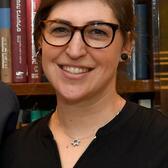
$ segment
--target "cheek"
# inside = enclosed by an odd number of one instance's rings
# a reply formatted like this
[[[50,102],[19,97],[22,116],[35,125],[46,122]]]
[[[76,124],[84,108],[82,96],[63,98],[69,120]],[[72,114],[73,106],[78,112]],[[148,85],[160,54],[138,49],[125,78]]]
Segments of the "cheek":
[[[46,68],[47,70],[48,62],[50,62],[50,52],[47,52],[43,47],[42,52],[42,67],[45,72]]]
[[[116,41],[113,45],[111,45],[106,53],[106,55],[107,61],[106,59],[108,65],[109,64],[110,64],[117,68],[118,64],[119,64],[122,51],[122,43],[120,41]]]
[[[47,77],[50,73],[50,71],[52,71],[54,63],[53,65],[54,61],[55,63],[54,59],[56,59],[56,55],[58,55],[54,52],[54,48],[49,46],[50,45],[44,44],[42,46],[42,67],[45,74]]]
[[[106,64],[108,66],[112,66],[117,67],[118,63],[119,63],[121,54],[123,49],[123,39],[120,33],[118,33],[114,40],[112,44],[106,48],[95,51],[94,55],[96,56],[93,58],[103,64]]]
[[[95,54],[93,55],[95,55],[94,60],[103,66],[107,68],[111,68],[112,69],[113,67],[117,67],[118,64],[120,59],[121,52],[121,48],[117,48],[112,46],[109,47],[101,50]]]
[[[52,50],[43,48],[42,57],[42,68],[45,75],[49,82],[50,81],[52,84],[54,80],[55,83],[55,75],[54,75],[56,71],[56,66],[57,68],[55,61],[56,63],[55,58],[56,60],[55,56],[56,55],[52,53],[54,53]]]
[[[60,56],[62,52],[61,48],[54,47],[47,44],[46,45],[44,41],[42,47],[42,64],[46,65],[44,64],[49,64],[56,61],[59,56]]]

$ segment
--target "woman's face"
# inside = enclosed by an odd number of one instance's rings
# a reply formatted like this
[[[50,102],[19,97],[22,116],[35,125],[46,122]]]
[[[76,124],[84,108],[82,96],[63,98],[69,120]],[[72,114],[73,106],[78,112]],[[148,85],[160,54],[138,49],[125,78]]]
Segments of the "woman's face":
[[[79,101],[84,100],[89,98],[98,99],[107,94],[115,92],[115,88],[116,74],[117,68],[120,58],[121,53],[123,50],[123,39],[120,30],[117,30],[115,36],[114,40],[111,45],[106,48],[100,49],[91,48],[84,43],[81,36],[80,31],[76,31],[73,36],[71,40],[67,45],[60,47],[55,47],[48,44],[42,39],[42,61],[43,69],[48,79],[56,90],[58,100],[59,98],[69,101]],[[47,20],[53,20],[57,19],[62,20],[69,22],[74,26],[83,26],[92,21],[99,21],[108,22],[112,23],[119,24],[112,11],[110,7],[106,4],[101,1],[97,0],[84,0],[80,1],[76,0],[69,0],[67,1],[63,1],[53,8]]]

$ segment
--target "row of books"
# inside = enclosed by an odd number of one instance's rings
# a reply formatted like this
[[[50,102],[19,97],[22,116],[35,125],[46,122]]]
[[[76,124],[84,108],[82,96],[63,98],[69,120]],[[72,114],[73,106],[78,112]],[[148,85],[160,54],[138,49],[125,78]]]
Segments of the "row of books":
[[[23,82],[21,83],[30,82],[40,82],[40,65],[37,57],[35,53],[35,50],[33,36],[33,23],[34,17],[39,5],[40,0],[1,0],[0,3],[0,42],[1,46],[0,51],[0,59],[1,63],[0,70],[0,74],[1,80],[7,83],[14,82],[12,83]]]
[[[0,77],[2,81],[9,83],[24,83],[28,82],[31,83],[38,82],[42,81],[42,73],[41,66],[35,53],[35,50],[33,38],[33,24],[34,16],[38,8],[40,0],[0,0],[0,42],[1,46],[0,51],[0,58],[1,63],[0,70],[1,70]],[[149,45],[149,40],[148,13],[149,7],[146,3],[140,4],[135,1],[135,14],[137,18],[136,34],[135,47],[133,54],[130,61],[126,65],[126,71],[128,78],[132,80],[145,79],[150,79],[150,63],[151,62],[150,55],[151,51]]]

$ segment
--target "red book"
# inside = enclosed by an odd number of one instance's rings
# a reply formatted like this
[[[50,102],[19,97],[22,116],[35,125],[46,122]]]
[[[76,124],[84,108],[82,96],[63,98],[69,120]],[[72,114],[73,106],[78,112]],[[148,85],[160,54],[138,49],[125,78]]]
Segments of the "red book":
[[[12,51],[12,81],[15,83],[24,82],[22,83],[27,82],[27,49],[26,44],[27,46],[26,35],[26,0],[12,0],[10,1],[11,9],[11,35],[12,41],[11,45]]]
[[[37,56],[35,52],[34,39],[33,40],[34,24],[34,17],[38,8],[39,4],[40,4],[40,0],[27,0],[26,3],[27,22],[27,45],[28,63],[28,81],[29,83],[33,83],[40,82],[41,78],[41,66],[38,60]]]

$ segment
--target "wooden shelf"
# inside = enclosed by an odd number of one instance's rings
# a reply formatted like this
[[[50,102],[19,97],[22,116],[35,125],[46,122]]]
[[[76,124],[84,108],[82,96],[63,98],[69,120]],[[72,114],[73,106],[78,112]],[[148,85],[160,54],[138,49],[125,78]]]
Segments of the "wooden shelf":
[[[8,85],[15,91],[16,95],[21,96],[37,95],[54,95],[55,93],[55,92],[52,86],[48,83],[13,83]]]
[[[55,92],[52,86],[48,83],[11,83],[13,84],[9,84],[9,85],[15,92],[18,96],[33,95],[55,95]],[[153,80],[136,80],[134,81],[127,81],[121,82],[119,80],[117,86],[119,93],[123,94],[126,93],[140,93],[153,92],[155,91],[154,87],[154,83]]]
[[[118,92],[122,94],[129,93],[142,93],[155,92],[156,90],[155,85],[153,80],[131,80],[133,81],[129,80],[131,81],[118,81],[118,85],[117,88]]]

